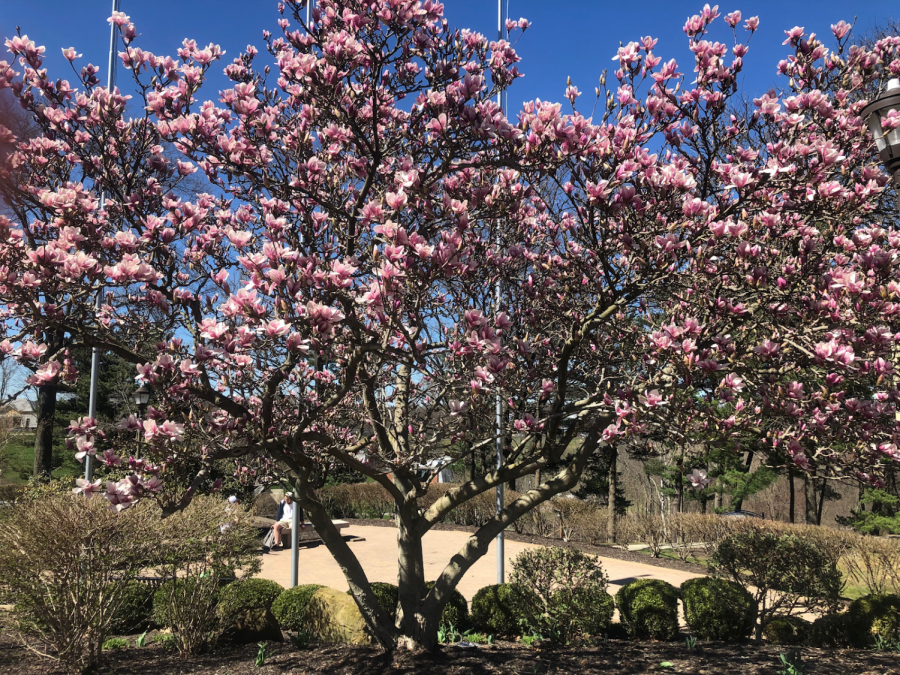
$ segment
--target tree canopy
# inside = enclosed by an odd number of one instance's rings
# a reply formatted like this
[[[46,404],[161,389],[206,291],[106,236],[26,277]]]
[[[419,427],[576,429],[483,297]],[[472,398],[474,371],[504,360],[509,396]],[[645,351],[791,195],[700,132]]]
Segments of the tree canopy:
[[[674,444],[716,439],[737,449],[747,443],[798,468],[854,476],[877,485],[885,464],[898,461],[894,358],[898,329],[898,230],[889,210],[893,199],[860,111],[881,81],[900,75],[900,37],[883,38],[870,48],[851,46],[849,24],[833,25],[833,47],[798,27],[786,32],[785,88],[758,96],[744,113],[736,113],[737,78],[759,21],[733,12],[723,18],[730,45],[712,40],[718,10],[707,7],[684,25],[691,56],[686,69],[656,53],[656,40],[646,37],[618,48],[612,85],[602,77],[595,114],[585,117],[576,85],[567,87],[566,104],[535,101],[508,115],[495,100],[520,74],[513,42],[529,23],[506,22],[507,39],[493,41],[472,30],[452,30],[433,0],[320,0],[307,26],[303,0],[281,4],[278,35],[266,32],[263,52],[251,46],[224,67],[234,86],[201,103],[203,77],[225,54],[186,39],[174,58],[145,52],[127,15],[114,13],[135,97],[102,87],[93,65],[76,72],[76,82],[51,78],[41,66],[43,49],[22,34],[6,41],[18,64],[0,63],[0,87],[10,87],[41,128],[39,136],[21,141],[4,129],[3,195],[14,215],[0,218],[0,305],[8,332],[0,352],[25,364],[42,363],[30,381],[38,386],[75,379],[77,368],[67,351],[43,340],[51,332],[119,355],[158,396],[143,420],[130,416],[120,427],[143,432],[139,461],[122,481],[82,486],[86,492],[102,491],[115,507],[164,493],[167,511],[183,507],[210,478],[211,462],[234,457],[255,472],[287,471],[296,477],[302,504],[342,568],[378,642],[434,644],[440,612],[459,580],[506,525],[575,484],[597,446],[664,432]],[[308,483],[320,462],[338,462],[381,483],[398,504],[400,612],[395,626],[379,607],[359,562],[334,529]],[[540,481],[472,535],[430,588],[424,578],[421,538],[457,505],[505,482],[552,468]],[[417,506],[430,481],[420,468],[435,457],[454,462],[494,446],[497,400],[507,449],[502,467],[484,469],[424,510]],[[106,431],[93,419],[81,419],[70,429],[80,454],[96,454]],[[162,489],[171,467],[200,465],[180,493]],[[209,183],[187,197],[174,191],[199,171]],[[102,456],[109,462],[130,447],[112,442]]]

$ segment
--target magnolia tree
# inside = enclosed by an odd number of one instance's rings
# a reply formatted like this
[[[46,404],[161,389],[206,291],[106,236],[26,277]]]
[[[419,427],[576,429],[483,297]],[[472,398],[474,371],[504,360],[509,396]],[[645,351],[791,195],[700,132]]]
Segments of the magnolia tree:
[[[284,3],[278,38],[265,32],[265,55],[250,47],[224,68],[234,86],[201,104],[197,93],[222,50],[185,40],[175,59],[141,51],[129,17],[115,13],[134,97],[101,88],[92,65],[76,73],[76,84],[47,77],[39,47],[22,35],[6,42],[18,62],[0,65],[0,87],[10,87],[41,126],[40,137],[23,143],[4,131],[9,165],[25,178],[7,190],[20,216],[0,222],[0,296],[8,335],[2,353],[29,365],[48,351],[40,337],[51,330],[122,356],[157,394],[144,419],[123,419],[122,428],[141,433],[136,445],[84,418],[71,425],[77,452],[128,470],[119,482],[80,484],[122,508],[140,498],[164,495],[166,509],[179,509],[207,484],[209,463],[233,457],[242,472],[289,472],[296,480],[302,505],[343,570],[374,637],[383,645],[435,645],[440,614],[451,592],[499,531],[552,497],[575,486],[589,456],[603,443],[621,443],[664,428],[689,436],[750,443],[803,469],[812,461],[839,475],[857,472],[873,480],[896,455],[892,363],[897,322],[895,250],[900,238],[882,214],[887,182],[859,113],[872,86],[900,70],[897,39],[881,40],[873,50],[846,49],[848,26],[836,24],[834,52],[798,28],[788,32],[787,91],[760,96],[751,115],[733,115],[736,79],[758,21],[728,14],[731,47],[706,36],[718,12],[707,7],[685,25],[694,73],[656,55],[651,37],[618,49],[614,87],[597,89],[601,112],[589,119],[578,111],[579,90],[569,85],[566,106],[536,101],[509,117],[493,100],[519,76],[512,43],[448,27],[441,5],[430,0],[321,0],[305,25],[305,2]],[[330,522],[309,481],[323,461],[341,463],[374,479],[392,495],[397,508],[399,609],[396,624],[379,608],[361,564]],[[424,574],[422,537],[458,505],[506,482],[536,474],[542,479],[471,536],[429,589]],[[427,508],[419,507],[433,472],[421,468],[433,458],[455,463],[494,448],[499,439],[507,451],[499,468],[484,466]],[[31,380],[38,386],[77,376],[64,351],[51,354]],[[171,190],[196,171],[207,176],[208,190],[182,199]],[[177,495],[182,466],[202,466]],[[156,342],[147,337],[151,321],[170,337]],[[506,24],[508,36],[528,29],[522,20]]]

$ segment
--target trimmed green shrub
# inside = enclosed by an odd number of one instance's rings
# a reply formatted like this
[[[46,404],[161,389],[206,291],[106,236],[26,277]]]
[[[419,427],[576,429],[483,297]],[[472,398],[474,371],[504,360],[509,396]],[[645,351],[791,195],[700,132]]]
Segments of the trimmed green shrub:
[[[476,628],[492,635],[501,636],[512,636],[520,634],[519,618],[520,614],[517,604],[518,595],[522,593],[522,589],[512,584],[505,583],[482,587],[474,596],[471,605],[471,619]]]
[[[710,577],[700,577],[685,581],[680,588],[686,621],[692,632],[702,639],[729,642],[741,641],[749,637],[755,626],[757,611],[757,604],[751,594],[738,584],[727,580]]]
[[[128,581],[123,590],[121,603],[114,614],[110,627],[113,634],[128,635],[146,630],[152,626],[153,600],[154,593],[151,586],[137,581]]]
[[[840,595],[844,581],[835,559],[827,547],[818,545],[794,534],[782,534],[764,529],[762,525],[747,523],[749,529],[729,535],[719,542],[711,557],[712,566],[720,576],[725,576],[744,587],[755,598],[758,608],[757,638],[761,637],[762,627],[776,617],[790,615],[799,605],[813,611],[833,611],[840,605]]]
[[[553,612],[560,615],[568,611],[571,615],[571,626],[580,635],[595,636],[603,635],[611,624],[615,609],[615,602],[613,597],[604,590],[597,588],[577,588],[572,590],[562,589],[553,595],[550,603]]]
[[[295,632],[301,630],[301,623],[307,606],[314,593],[324,586],[313,584],[300,585],[282,592],[271,606],[271,610],[276,619],[283,630]]]
[[[850,646],[850,638],[852,627],[848,613],[831,614],[820,617],[814,621],[811,627],[809,643],[813,646],[823,648],[844,648]]]
[[[370,585],[378,603],[381,608],[392,620],[396,620],[399,590],[397,586],[386,582],[372,582]],[[352,596],[352,591],[347,590],[347,594]]]
[[[853,601],[850,605],[847,612],[850,629],[849,637],[852,645],[861,648],[870,646],[878,635],[887,640],[900,638],[897,634],[900,620],[900,595],[889,594],[879,595],[872,594],[861,597]]]
[[[527,631],[541,635],[563,645],[580,635],[598,635],[604,632],[612,618],[614,603],[606,591],[608,579],[598,559],[579,550],[554,547],[525,550],[513,561],[511,581],[516,587],[516,611],[522,627]]]
[[[782,616],[771,620],[763,626],[762,635],[768,642],[778,645],[800,645],[805,643],[809,640],[812,624],[808,621],[797,616]]]
[[[630,583],[618,590],[615,598],[622,620],[627,626],[632,637],[640,639],[649,639],[668,640],[672,639],[679,633],[678,616],[679,590],[667,582],[654,579],[642,579]]]
[[[252,578],[237,580],[227,585],[219,591],[218,602],[218,613],[221,619],[227,620],[234,615],[243,613],[253,609],[270,609],[275,601],[285,590],[280,584],[266,579]]]
[[[442,613],[440,624],[447,627],[451,626],[462,633],[472,627],[471,626],[468,607],[468,603],[465,598],[458,590],[454,589]],[[426,582],[426,591],[430,591],[435,582]]]
[[[872,625],[871,632],[873,638],[881,638],[890,644],[894,644],[900,642],[900,611],[896,608],[890,608],[885,615],[879,617],[874,620]]]

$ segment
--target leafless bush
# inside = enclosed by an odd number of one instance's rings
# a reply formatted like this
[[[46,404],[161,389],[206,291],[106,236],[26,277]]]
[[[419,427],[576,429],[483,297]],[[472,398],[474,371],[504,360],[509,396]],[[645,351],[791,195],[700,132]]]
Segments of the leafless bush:
[[[248,578],[260,570],[261,549],[253,516],[243,508],[228,507],[215,497],[196,497],[187,508],[163,520],[156,519],[158,550],[151,558],[150,565],[158,575],[170,581],[157,593],[154,602],[154,613],[158,621],[171,628],[179,653],[196,653],[218,636],[219,628],[216,618],[215,607],[219,581],[237,576]]]
[[[852,534],[847,552],[842,561],[849,580],[856,585],[863,586],[870,594],[900,593],[900,540],[890,539]]]
[[[701,531],[693,525],[696,520],[695,516],[701,514],[679,513],[673,513],[668,518],[666,530],[667,539],[672,551],[682,562],[686,562],[696,553],[698,548],[703,548],[703,543],[699,538]]]
[[[40,655],[58,660],[67,672],[80,672],[100,665],[101,646],[109,633],[113,619],[126,591],[127,582],[133,579],[158,547],[153,536],[153,521],[147,516],[152,509],[141,506],[120,513],[110,510],[105,500],[87,499],[70,494],[55,494],[9,507],[0,523],[0,576],[15,607],[11,616],[13,627],[28,648]]]
[[[370,518],[381,519],[385,513],[392,513],[396,510],[393,500],[383,486],[377,483],[357,483],[329,486],[318,490],[317,495],[329,515],[333,518]]]
[[[659,514],[645,512],[643,513],[629,513],[626,517],[619,519],[619,529],[617,533],[617,541],[626,546],[631,544],[642,543],[648,547],[652,557],[659,557],[668,539],[667,535],[666,524]]]
[[[606,524],[607,516],[606,509],[598,506],[594,503],[572,498],[554,498],[549,505],[549,509],[558,519],[558,528],[555,536],[565,541],[575,541],[593,543],[606,538]]]

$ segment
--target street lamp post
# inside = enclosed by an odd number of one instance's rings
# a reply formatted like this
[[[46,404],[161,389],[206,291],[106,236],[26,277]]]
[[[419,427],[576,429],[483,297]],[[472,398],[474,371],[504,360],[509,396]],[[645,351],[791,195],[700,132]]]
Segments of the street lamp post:
[[[143,385],[133,392],[133,399],[138,409],[139,417],[143,418],[145,409],[149,402],[150,396],[150,392]],[[136,440],[140,443],[141,429],[138,427]]]
[[[878,151],[886,170],[894,176],[895,182],[900,183],[900,128],[890,129],[885,131],[882,126],[882,118],[886,117],[891,111],[900,111],[900,79],[889,79],[884,93],[870,103],[861,111],[861,115],[865,120],[874,139]]]
[[[890,112],[900,110],[900,79],[894,78],[888,81],[887,86],[883,94],[867,105],[861,112],[861,116],[865,121],[875,141],[878,152],[886,170],[892,175],[896,186],[900,189],[900,128],[890,129],[886,134],[882,124],[882,118],[887,116]],[[900,410],[895,413],[895,420],[900,421]]]
[[[142,386],[133,392],[133,400],[142,416],[144,408],[148,405],[150,396],[150,391],[143,386]]]

